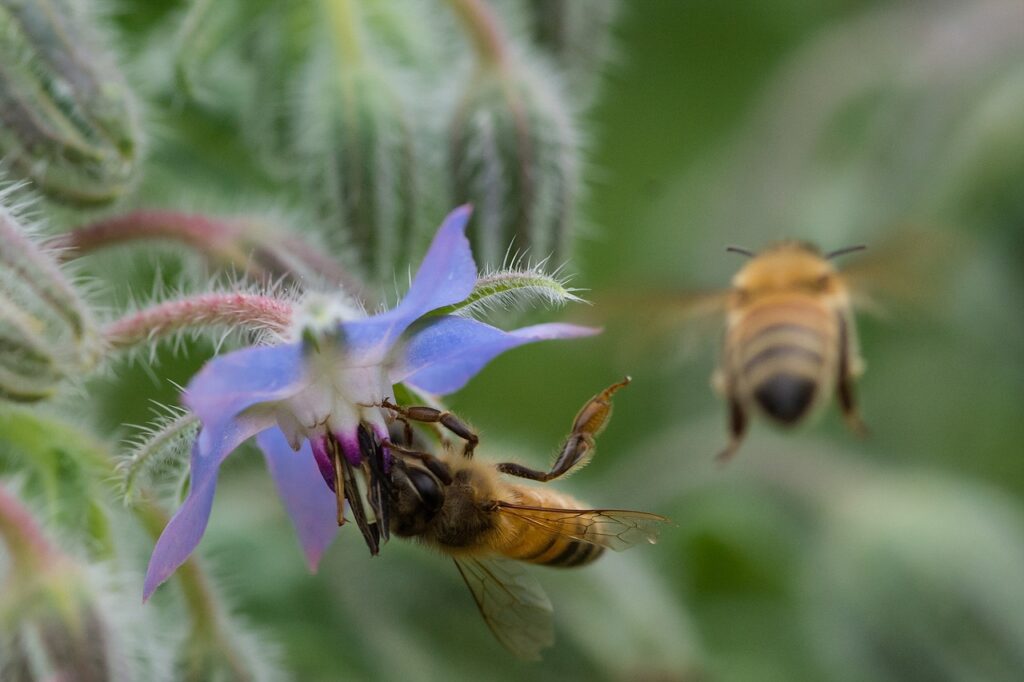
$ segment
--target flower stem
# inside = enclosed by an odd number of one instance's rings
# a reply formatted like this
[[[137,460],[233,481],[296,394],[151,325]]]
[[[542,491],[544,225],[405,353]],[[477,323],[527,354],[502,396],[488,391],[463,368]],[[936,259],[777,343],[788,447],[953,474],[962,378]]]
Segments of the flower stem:
[[[20,501],[5,488],[0,485],[0,536],[6,544],[13,561],[14,569],[23,574],[36,572],[58,556],[57,552],[45,537],[41,529],[29,511]]]
[[[207,647],[217,649],[237,675],[236,679],[248,679],[247,668],[232,644],[227,641],[221,628],[221,614],[217,607],[218,601],[197,559],[191,557],[178,568],[176,575],[191,620],[190,637],[193,641],[201,642]],[[168,516],[159,505],[143,493],[132,508],[148,534],[155,540],[159,538],[169,520]],[[220,645],[211,645],[210,640],[219,641]]]
[[[46,246],[55,248],[65,262],[105,247],[145,240],[169,240],[188,246],[208,258],[234,268],[255,279],[268,280],[285,274],[300,278],[309,274],[321,277],[333,284],[341,286],[351,295],[366,300],[366,287],[317,247],[284,230],[267,229],[254,224],[242,217],[229,219],[168,210],[143,209],[102,219],[76,228],[49,241]]]
[[[125,214],[108,217],[74,229],[51,240],[49,246],[64,250],[63,260],[70,260],[103,247],[147,239],[166,239],[182,243],[248,271],[252,268],[247,255],[237,244],[241,231],[238,225],[230,221],[202,215],[163,210],[137,210]]]
[[[498,67],[504,64],[507,56],[507,48],[498,22],[491,8],[482,0],[448,0],[453,10],[458,17],[473,43],[479,63],[483,66]]]
[[[269,329],[278,333],[286,330],[292,319],[292,307],[290,303],[266,296],[241,293],[209,293],[166,302],[130,314],[109,324],[104,330],[104,336],[108,344],[115,349],[126,348],[151,341],[187,328],[226,325],[234,327],[241,326],[256,330]]]

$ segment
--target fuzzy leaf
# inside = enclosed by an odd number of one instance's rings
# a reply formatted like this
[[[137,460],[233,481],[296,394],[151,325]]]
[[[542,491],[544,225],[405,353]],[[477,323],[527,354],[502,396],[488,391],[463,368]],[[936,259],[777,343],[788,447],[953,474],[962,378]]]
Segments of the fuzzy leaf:
[[[180,480],[180,476],[175,475],[183,472],[188,460],[190,449],[198,433],[200,421],[192,412],[170,411],[144,429],[131,443],[130,451],[121,458],[117,466],[118,483],[126,502],[132,501],[140,487],[149,487],[168,477],[168,472],[173,472],[170,477]]]
[[[111,472],[110,459],[105,447],[91,435],[74,426],[44,415],[21,408],[7,407],[0,409],[0,474],[17,474],[25,480],[24,491],[42,509],[55,525],[75,535],[88,538],[99,556],[107,556],[112,550],[113,539],[110,533],[108,511],[102,503]]]
[[[527,268],[520,270],[511,269],[485,274],[479,278],[470,296],[458,303],[433,311],[433,315],[453,314],[474,315],[497,308],[508,309],[538,303],[551,306],[582,301],[571,288],[566,287],[563,280],[534,268]]]

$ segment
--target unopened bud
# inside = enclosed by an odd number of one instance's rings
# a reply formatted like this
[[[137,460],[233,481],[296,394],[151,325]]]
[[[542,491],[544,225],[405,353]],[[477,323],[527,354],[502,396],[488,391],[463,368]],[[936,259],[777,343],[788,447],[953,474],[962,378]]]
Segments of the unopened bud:
[[[61,378],[67,374],[87,368],[94,360],[96,338],[87,308],[64,273],[47,252],[40,248],[20,221],[0,204],[0,398],[21,401],[39,400],[53,392]]]
[[[111,587],[98,587],[98,582],[86,567],[60,552],[44,533],[27,507],[8,490],[0,488],[0,557],[8,558],[0,599],[0,679],[30,682],[48,680],[80,680],[84,682],[113,682],[137,679],[135,667],[136,653],[131,653],[122,629],[108,616],[106,603],[111,597]]]
[[[457,203],[471,203],[475,210],[468,230],[478,262],[489,268],[499,268],[509,249],[528,252],[534,261],[552,256],[557,263],[569,256],[574,218],[574,205],[579,188],[577,138],[569,108],[563,100],[556,75],[509,61],[479,69],[457,107],[450,129],[450,166],[452,189]]]
[[[422,191],[413,117],[389,70],[369,59],[362,47],[358,4],[344,1],[324,3],[326,16],[320,46],[309,65],[299,120],[299,150],[325,215],[357,248],[364,271],[378,282],[391,282],[396,265],[408,262],[417,244]]]
[[[57,358],[49,350],[43,334],[44,324],[17,307],[0,293],[0,399],[27,402],[43,399],[52,392],[62,377]]]
[[[129,679],[118,675],[111,654],[111,635],[95,604],[91,603],[80,577],[69,567],[55,567],[45,571],[28,585],[14,585],[9,587],[12,597],[16,592],[18,598],[4,607],[2,642],[3,658],[0,662],[0,678],[7,680],[80,680],[84,682],[104,682]]]
[[[835,680],[1018,680],[1024,659],[1024,585],[1024,524],[1012,504],[987,489],[917,475],[875,480],[838,501],[801,584],[806,585],[809,641],[818,649]]]
[[[620,8],[620,0],[590,0],[583,2],[572,0],[530,0],[533,33],[535,41],[546,49],[565,76],[570,89],[578,104],[588,103],[595,97],[598,88],[603,68],[613,54],[612,28]]]
[[[0,0],[0,111],[0,156],[19,174],[33,180],[41,192],[58,201],[76,204],[91,204],[111,201],[125,192],[135,172],[138,159],[139,133],[136,123],[134,98],[112,58],[103,48],[90,18],[77,0]]]

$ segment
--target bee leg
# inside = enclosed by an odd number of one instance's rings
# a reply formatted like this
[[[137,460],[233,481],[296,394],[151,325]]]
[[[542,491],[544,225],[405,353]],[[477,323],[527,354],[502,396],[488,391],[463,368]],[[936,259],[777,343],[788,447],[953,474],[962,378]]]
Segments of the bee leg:
[[[413,443],[414,436],[411,424],[408,419],[400,415],[395,417],[396,421],[401,422],[403,430],[402,432],[403,436],[403,441],[406,446],[411,446]]]
[[[455,415],[448,411],[442,411],[428,406],[415,406],[403,407],[396,405],[385,399],[380,406],[391,410],[408,420],[431,424],[439,424],[465,441],[463,453],[466,458],[472,458],[475,448],[479,441],[477,434]]]
[[[446,464],[433,455],[429,453],[414,450],[385,441],[384,445],[405,456],[415,459],[420,462],[432,473],[436,476],[439,481],[445,485],[450,485],[452,481],[451,473]]]
[[[610,386],[589,400],[578,413],[574,421],[572,430],[550,470],[544,473],[516,463],[501,463],[496,466],[500,472],[523,478],[544,482],[550,481],[586,464],[593,455],[596,437],[606,425],[611,415],[612,409],[611,399],[613,394],[630,383],[631,379],[627,376],[621,381]]]
[[[846,423],[849,429],[857,435],[861,437],[865,437],[869,435],[869,431],[866,425],[860,417],[855,398],[852,376],[847,375],[840,378],[837,390],[838,400]]]
[[[731,460],[737,451],[745,435],[748,421],[747,416],[741,405],[734,397],[729,397],[729,424],[730,440],[727,446],[715,457],[720,464],[724,464]]]
[[[868,430],[860,416],[855,397],[854,386],[854,377],[851,359],[851,351],[848,333],[848,327],[845,319],[840,318],[840,358],[838,374],[837,395],[842,412],[848,428],[860,437],[868,436]]]

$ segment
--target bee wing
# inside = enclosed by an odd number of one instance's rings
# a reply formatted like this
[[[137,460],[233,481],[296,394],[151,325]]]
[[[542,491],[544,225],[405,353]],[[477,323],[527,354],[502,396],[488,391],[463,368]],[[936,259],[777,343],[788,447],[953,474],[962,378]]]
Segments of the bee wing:
[[[527,506],[504,502],[498,502],[500,512],[513,515],[552,534],[564,536],[617,551],[621,551],[641,542],[655,544],[662,525],[671,522],[668,518],[655,514],[637,511],[609,509],[564,509]]]
[[[953,274],[965,264],[975,249],[968,237],[948,230],[903,225],[896,226],[884,237],[869,246],[865,253],[851,256],[849,264],[842,267],[841,272],[851,289],[855,307],[879,315],[891,314],[890,307],[917,309],[933,315],[940,312],[954,281]]]
[[[622,328],[624,340],[620,347],[628,359],[653,355],[667,357],[676,364],[690,360],[714,345],[713,341],[721,332],[729,290],[652,288],[630,288],[626,291],[595,293],[593,311],[601,311],[606,316],[592,321],[599,324]]]
[[[454,558],[456,566],[470,590],[483,618],[498,641],[515,655],[527,660],[539,660],[541,650],[550,647],[554,640],[551,603],[539,583],[524,571],[522,566],[514,561],[495,558],[481,559],[480,558]]]

